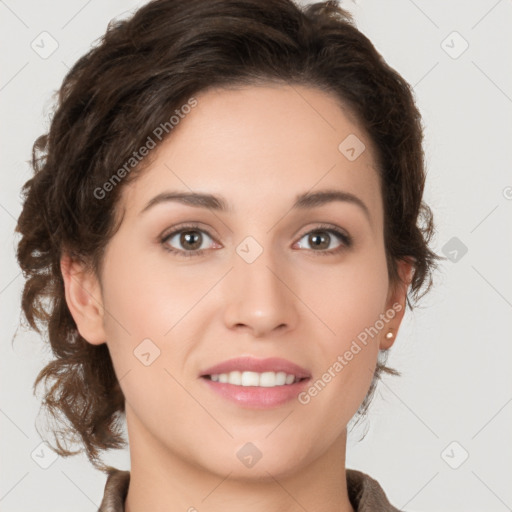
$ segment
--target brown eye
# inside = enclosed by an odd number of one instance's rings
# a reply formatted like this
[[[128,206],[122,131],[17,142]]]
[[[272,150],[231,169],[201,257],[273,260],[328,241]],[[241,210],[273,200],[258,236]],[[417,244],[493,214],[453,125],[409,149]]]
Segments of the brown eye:
[[[331,239],[330,235],[323,232],[316,232],[308,235],[308,244],[309,242],[313,248],[317,249],[328,249]]]
[[[209,245],[204,243],[208,238],[213,241],[212,237],[205,231],[196,227],[192,226],[189,227],[185,226],[162,237],[161,242],[163,246],[167,251],[172,252],[185,257],[200,255],[204,253]]]
[[[194,250],[199,250],[202,244],[202,234],[197,231],[185,231],[180,233],[179,238],[179,242],[181,246],[187,249]]]
[[[335,254],[351,246],[352,241],[350,236],[336,229],[330,228],[318,228],[305,234],[299,242],[299,247],[304,247],[309,246],[313,252],[318,253],[318,255],[330,255]],[[333,242],[337,239],[339,244],[333,247],[332,246]],[[302,242],[302,240],[306,240],[306,242]]]

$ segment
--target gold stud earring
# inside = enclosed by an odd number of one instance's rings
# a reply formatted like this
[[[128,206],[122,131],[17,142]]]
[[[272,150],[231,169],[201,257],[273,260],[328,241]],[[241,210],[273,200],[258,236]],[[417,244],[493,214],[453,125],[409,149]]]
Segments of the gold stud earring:
[[[387,332],[385,336],[387,338],[385,339],[391,340],[394,336],[393,332],[391,330]]]

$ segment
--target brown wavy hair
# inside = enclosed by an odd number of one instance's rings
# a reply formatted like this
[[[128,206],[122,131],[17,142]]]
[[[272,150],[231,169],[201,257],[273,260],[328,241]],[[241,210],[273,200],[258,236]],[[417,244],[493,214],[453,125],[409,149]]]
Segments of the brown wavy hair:
[[[23,207],[15,230],[21,235],[16,254],[26,280],[22,296],[22,312],[31,329],[47,336],[54,357],[39,373],[34,384],[34,394],[39,383],[46,382],[43,404],[49,416],[65,428],[53,428],[57,453],[65,457],[84,451],[95,468],[107,471],[99,452],[127,446],[122,431],[124,397],[113,367],[107,344],[91,345],[80,335],[66,302],[59,260],[67,253],[100,275],[104,249],[120,225],[114,220],[120,191],[150,162],[146,157],[100,201],[95,194],[151,135],[155,129],[194,95],[209,88],[272,83],[307,85],[334,94],[366,131],[376,149],[384,208],[384,237],[390,282],[398,282],[397,261],[407,259],[414,261],[414,273],[407,299],[408,307],[430,289],[437,256],[428,246],[434,231],[432,211],[422,200],[425,181],[422,124],[410,85],[388,65],[369,40],[356,27],[350,14],[332,1],[300,7],[291,0],[154,0],[146,4],[128,19],[111,21],[102,39],[69,70],[59,91],[49,131],[35,141],[32,151],[33,177],[22,186]],[[398,375],[379,358],[370,389],[358,412],[365,412],[382,371]],[[81,444],[81,450],[70,452],[68,442]]]

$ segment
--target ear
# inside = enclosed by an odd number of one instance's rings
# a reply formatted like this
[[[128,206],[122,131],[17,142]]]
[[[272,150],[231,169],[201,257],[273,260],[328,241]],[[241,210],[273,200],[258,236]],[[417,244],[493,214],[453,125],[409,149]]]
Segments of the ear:
[[[414,274],[414,264],[409,258],[408,260],[399,260],[397,263],[397,268],[400,279],[397,283],[391,284],[388,293],[386,304],[386,312],[396,312],[383,330],[381,337],[379,346],[380,350],[386,350],[392,347],[395,340],[405,312],[407,293],[408,289]],[[385,337],[389,332],[394,336]]]
[[[61,259],[60,264],[65,287],[65,297],[69,310],[75,321],[80,335],[90,343],[95,345],[99,345],[107,341],[103,325],[104,310],[100,284],[93,272],[86,270],[84,264],[74,260],[69,255],[65,254]]]

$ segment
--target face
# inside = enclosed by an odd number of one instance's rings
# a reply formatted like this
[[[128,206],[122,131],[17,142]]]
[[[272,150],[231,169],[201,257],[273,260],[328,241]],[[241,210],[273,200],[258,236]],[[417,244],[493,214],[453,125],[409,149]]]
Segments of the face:
[[[210,90],[197,96],[197,103],[155,153],[153,163],[123,189],[119,207],[124,216],[119,230],[107,245],[100,283],[93,278],[85,283],[96,300],[81,309],[74,300],[71,280],[66,278],[67,298],[82,335],[92,343],[107,343],[125,397],[130,444],[143,445],[148,453],[163,454],[218,474],[254,478],[270,472],[277,477],[310,464],[344,439],[346,426],[367,394],[379,350],[390,346],[384,335],[391,329],[396,333],[404,311],[405,289],[392,286],[388,279],[383,234],[383,204],[371,141],[331,95],[315,89],[297,86],[254,86],[230,90]],[[215,195],[217,202],[201,200],[171,199],[173,193]],[[96,314],[85,309],[100,304]],[[264,464],[250,464],[261,455]],[[327,190],[336,194],[310,196]]]

